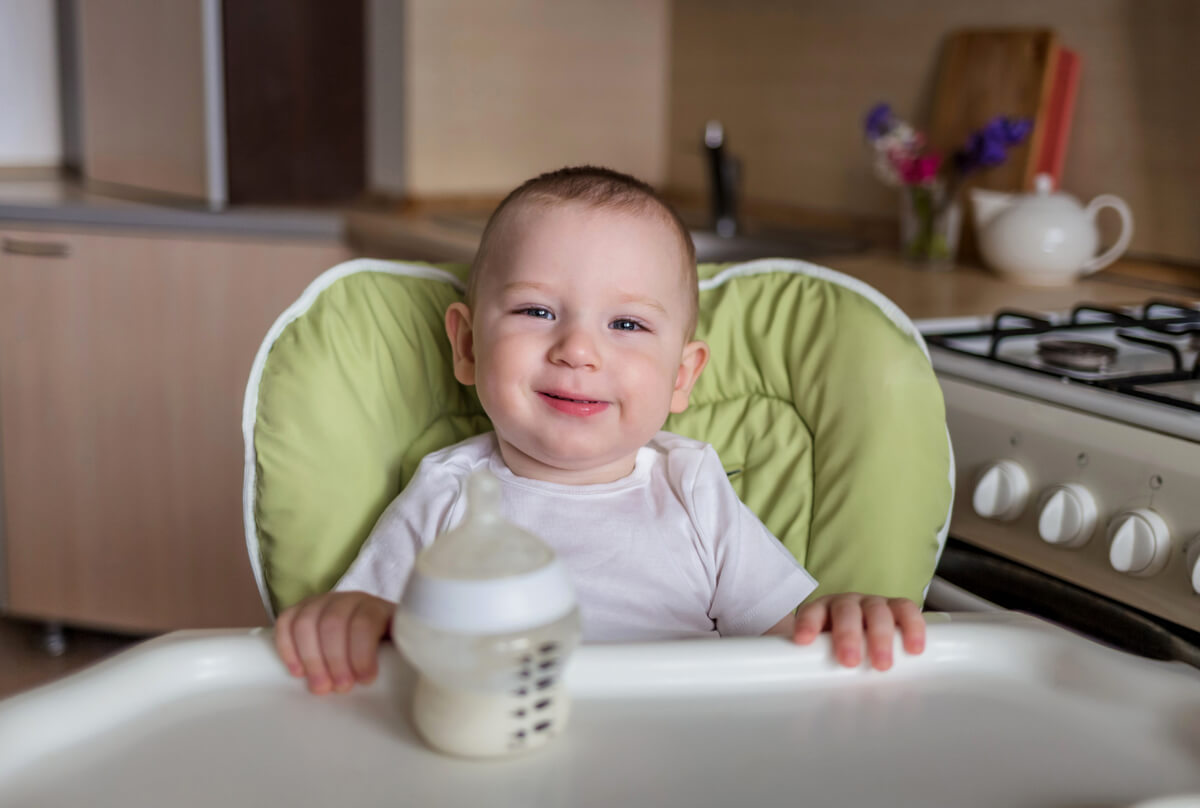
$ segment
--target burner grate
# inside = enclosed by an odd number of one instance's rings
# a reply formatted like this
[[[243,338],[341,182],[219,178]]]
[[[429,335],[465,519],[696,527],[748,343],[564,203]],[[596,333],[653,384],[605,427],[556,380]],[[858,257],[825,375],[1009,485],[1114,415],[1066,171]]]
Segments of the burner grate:
[[[1178,301],[1151,299],[1137,309],[1119,309],[1086,303],[1076,305],[1064,322],[1056,323],[1042,315],[1013,309],[999,309],[986,329],[924,335],[927,342],[942,349],[1034,373],[1061,378],[1200,413],[1200,403],[1158,394],[1146,387],[1160,384],[1200,380],[1200,310]],[[1119,354],[1115,347],[1074,337],[1059,339],[1052,335],[1064,331],[1110,335],[1119,340],[1160,352],[1171,360],[1171,370],[1151,373],[1139,372],[1095,378],[1065,375],[1063,371],[1105,371]],[[1037,343],[1037,364],[1015,361],[1000,355],[1000,349],[1007,339],[1047,335]],[[983,354],[954,343],[963,339],[987,337],[987,351]],[[1188,337],[1188,350],[1197,350],[1197,355],[1189,368],[1176,340]]]

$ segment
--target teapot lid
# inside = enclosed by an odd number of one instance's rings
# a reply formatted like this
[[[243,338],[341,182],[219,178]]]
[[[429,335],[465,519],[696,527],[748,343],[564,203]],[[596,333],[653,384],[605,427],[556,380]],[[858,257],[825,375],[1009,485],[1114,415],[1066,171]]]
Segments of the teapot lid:
[[[1034,189],[1036,194],[1040,196],[1048,196],[1054,191],[1054,179],[1051,174],[1042,172],[1035,175],[1034,180]]]

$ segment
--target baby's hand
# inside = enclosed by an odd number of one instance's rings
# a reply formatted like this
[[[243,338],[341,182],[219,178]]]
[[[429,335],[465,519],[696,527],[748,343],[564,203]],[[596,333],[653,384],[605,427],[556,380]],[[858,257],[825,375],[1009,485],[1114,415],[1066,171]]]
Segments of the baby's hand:
[[[378,647],[389,627],[395,604],[362,592],[335,592],[310,597],[283,612],[276,621],[275,642],[278,653],[293,676],[307,677],[308,689],[315,694],[349,691],[356,683],[369,684],[377,674]]]
[[[918,606],[912,600],[850,593],[823,596],[801,606],[795,615],[793,639],[798,644],[810,644],[823,630],[831,631],[834,656],[843,666],[856,667],[860,664],[865,633],[868,658],[875,669],[882,671],[891,668],[894,630],[899,626],[905,651],[912,654],[922,653],[925,645],[925,621]]]

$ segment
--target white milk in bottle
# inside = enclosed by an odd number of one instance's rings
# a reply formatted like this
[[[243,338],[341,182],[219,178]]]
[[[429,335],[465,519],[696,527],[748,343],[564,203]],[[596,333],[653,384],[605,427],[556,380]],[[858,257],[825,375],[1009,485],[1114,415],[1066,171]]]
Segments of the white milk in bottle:
[[[564,730],[569,712],[568,696],[562,683],[565,661],[580,639],[579,615],[566,569],[543,541],[503,519],[499,511],[499,481],[483,470],[468,478],[466,515],[459,526],[441,536],[419,554],[393,621],[393,639],[419,673],[413,701],[413,720],[420,735],[433,749],[460,756],[489,757],[516,754],[539,747]]]

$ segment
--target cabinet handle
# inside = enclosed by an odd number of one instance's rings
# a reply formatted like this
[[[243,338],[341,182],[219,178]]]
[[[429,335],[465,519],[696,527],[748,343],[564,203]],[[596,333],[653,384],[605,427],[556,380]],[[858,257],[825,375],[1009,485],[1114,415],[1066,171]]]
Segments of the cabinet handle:
[[[64,258],[70,256],[70,244],[63,242],[50,242],[23,240],[4,237],[0,242],[0,251],[6,254],[39,257],[45,257]]]

